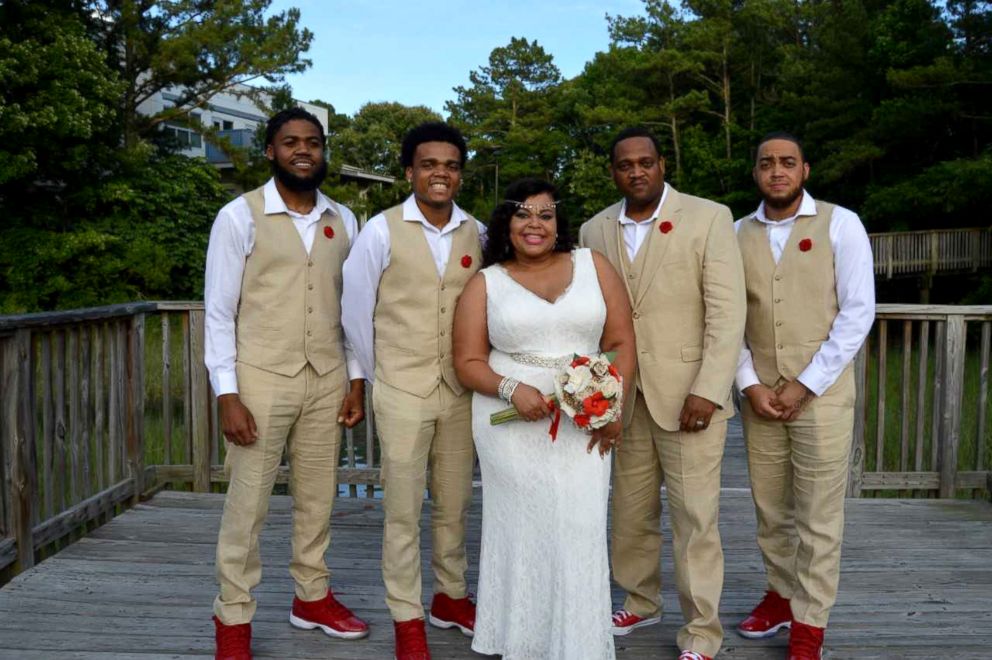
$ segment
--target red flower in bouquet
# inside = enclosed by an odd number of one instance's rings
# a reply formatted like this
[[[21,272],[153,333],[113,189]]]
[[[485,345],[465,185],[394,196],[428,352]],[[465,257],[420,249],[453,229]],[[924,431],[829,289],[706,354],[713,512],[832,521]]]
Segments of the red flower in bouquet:
[[[473,261],[472,256],[466,254],[466,255],[462,256],[461,261],[461,266],[467,269],[472,265]]]
[[[803,252],[807,252],[811,250],[813,246],[812,240],[808,238],[803,238],[799,243],[799,249]]]
[[[666,221],[660,222],[659,229],[661,233],[666,234],[673,230],[673,225],[670,221]]]
[[[590,358],[586,356],[579,356],[574,359],[571,363],[571,367],[574,368],[580,366],[588,365],[590,362]]]
[[[583,409],[583,413],[590,416],[595,416],[599,417],[604,415],[610,407],[610,401],[605,397],[601,391],[597,391],[587,397],[582,401]]]
[[[323,230],[325,237],[332,240],[335,234],[333,228],[329,226],[325,226]]]
[[[590,416],[583,414],[577,414],[573,419],[574,423],[580,428],[588,428],[590,421]]]

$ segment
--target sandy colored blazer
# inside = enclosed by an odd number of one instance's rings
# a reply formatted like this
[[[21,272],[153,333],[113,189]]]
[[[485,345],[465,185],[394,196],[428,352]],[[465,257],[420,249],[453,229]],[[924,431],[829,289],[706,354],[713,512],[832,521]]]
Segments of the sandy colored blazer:
[[[619,221],[620,202],[606,209],[581,226],[579,243],[605,255],[624,279],[631,300],[637,347],[637,386],[641,390],[654,421],[665,430],[678,430],[679,416],[686,396],[691,392],[721,406],[712,417],[715,422],[733,416],[731,388],[737,366],[745,324],[746,308],[743,268],[730,210],[726,206],[681,193],[670,187],[658,219],[632,263],[627,254]],[[626,422],[634,406],[628,406]]]

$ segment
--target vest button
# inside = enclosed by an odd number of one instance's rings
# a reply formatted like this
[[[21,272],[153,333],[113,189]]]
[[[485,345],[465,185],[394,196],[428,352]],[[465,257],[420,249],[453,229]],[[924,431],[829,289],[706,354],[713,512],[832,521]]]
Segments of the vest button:
[[[774,279],[777,281],[780,281],[782,278],[782,276],[780,275],[775,275]]]
[[[779,344],[778,343],[777,348],[780,349],[780,350],[784,348],[784,346],[783,344]]]
[[[639,319],[640,317],[640,316],[639,312],[635,312],[631,315],[635,319]]]
[[[443,330],[441,330],[439,334],[441,335],[439,336],[445,336],[445,331]]]
[[[312,267],[313,266],[313,262],[312,260],[308,260],[307,265],[308,267]]]
[[[440,287],[440,290],[443,291],[447,288],[446,287],[443,283]]]
[[[309,306],[307,310],[309,314],[313,312],[313,307],[311,306]]]
[[[779,303],[781,302],[781,298],[775,298],[774,301],[775,303]]]
[[[783,322],[781,321],[776,321],[775,325],[778,327],[783,325]]]
[[[636,278],[636,274],[634,273],[629,273],[628,276],[628,278],[632,280]]]
[[[314,288],[314,284],[313,283],[309,283],[307,286],[308,290],[312,290]]]
[[[307,330],[306,332],[307,336],[312,336],[312,330]]]
[[[441,313],[445,313],[446,311],[446,307],[441,307],[440,310]]]

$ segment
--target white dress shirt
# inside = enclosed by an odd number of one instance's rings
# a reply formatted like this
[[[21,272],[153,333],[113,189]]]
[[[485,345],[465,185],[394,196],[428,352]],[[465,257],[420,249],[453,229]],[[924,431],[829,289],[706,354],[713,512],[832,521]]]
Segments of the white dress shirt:
[[[656,208],[650,217],[642,221],[636,221],[626,216],[626,199],[622,200],[619,216],[619,222],[622,226],[623,236],[629,259],[633,262],[639,249],[654,226],[654,223],[658,218],[669,191],[669,186],[665,182],[662,195]]]
[[[872,252],[867,234],[857,214],[847,209],[837,206],[832,213],[829,231],[829,236],[834,256],[835,282],[839,309],[827,338],[797,379],[817,396],[822,395],[837,379],[848,364],[852,361],[872,326],[875,312],[875,296]],[[805,190],[798,212],[792,217],[776,221],[766,218],[764,202],[760,203],[755,218],[765,224],[773,259],[778,263],[798,217],[816,215],[816,202]],[[752,356],[745,342],[742,348],[735,382],[741,391],[760,382],[754,368]],[[735,231],[739,230],[742,219],[735,222]]]
[[[205,306],[205,363],[209,372],[211,385],[216,396],[238,392],[235,364],[236,358],[236,321],[246,260],[254,249],[255,225],[248,203],[242,195],[220,209],[212,227],[207,251],[204,294]],[[317,201],[312,211],[306,215],[289,210],[276,187],[274,179],[270,179],[263,187],[265,215],[285,213],[290,216],[308,254],[313,245],[317,224],[324,213],[335,214],[329,198],[317,191]],[[348,208],[338,204],[349,242],[353,243],[358,230],[355,216]],[[344,345],[349,379],[365,378],[346,339]]]
[[[342,322],[345,334],[363,373],[370,382],[374,380],[374,331],[373,320],[379,285],[383,273],[389,265],[391,248],[388,224],[384,215],[380,213],[369,220],[359,234],[345,263],[343,273]],[[450,220],[441,230],[431,224],[426,218],[411,194],[402,205],[403,221],[421,223],[440,280],[444,274],[450,256],[453,239],[452,232],[469,219],[468,215],[454,203]],[[486,226],[476,220],[481,240],[484,244]]]

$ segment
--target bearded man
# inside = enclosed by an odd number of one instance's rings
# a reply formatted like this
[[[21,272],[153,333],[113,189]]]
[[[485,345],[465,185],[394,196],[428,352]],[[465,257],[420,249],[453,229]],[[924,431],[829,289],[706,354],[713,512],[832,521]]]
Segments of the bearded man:
[[[766,570],[767,590],[764,598],[737,629],[746,638],[770,637],[790,626],[789,660],[817,660],[821,657],[825,626],[837,593],[844,520],[844,503],[854,419],[855,383],[852,362],[873,323],[875,308],[872,253],[868,236],[855,212],[813,198],[803,189],[811,170],[798,139],[782,132],[768,134],[759,142],[753,176],[763,200],[756,211],[735,223],[743,263],[747,295],[747,321],[736,381],[744,396],[742,413],[753,498],[757,509],[758,539]]]
[[[334,598],[324,557],[330,538],[329,522],[334,499],[342,426],[352,427],[363,419],[364,374],[345,343],[340,320],[341,269],[358,229],[354,213],[317,190],[327,172],[324,129],[316,117],[298,107],[278,112],[267,123],[265,152],[275,175],[263,186],[247,193],[222,208],[213,224],[207,253],[205,287],[205,358],[227,444],[225,468],[230,477],[217,544],[216,569],[220,590],[213,604],[217,660],[250,660],[251,622],[257,606],[251,591],[262,578],[258,537],[267,514],[270,495],[284,450],[288,449],[293,515],[291,574],[296,586],[289,620],[296,628],[320,629],[330,636],[349,639],[367,636],[369,627]]]

